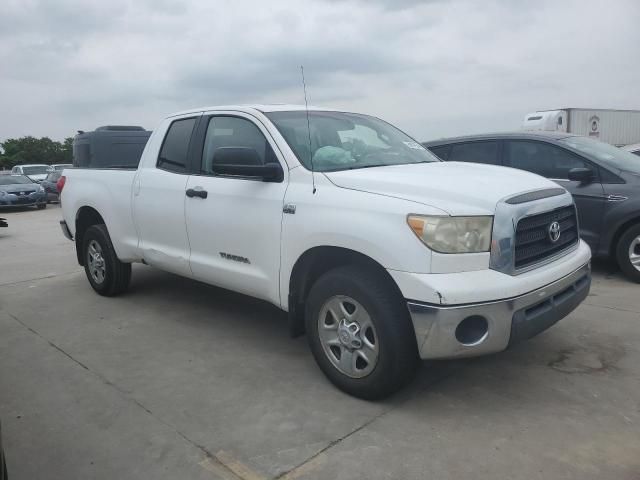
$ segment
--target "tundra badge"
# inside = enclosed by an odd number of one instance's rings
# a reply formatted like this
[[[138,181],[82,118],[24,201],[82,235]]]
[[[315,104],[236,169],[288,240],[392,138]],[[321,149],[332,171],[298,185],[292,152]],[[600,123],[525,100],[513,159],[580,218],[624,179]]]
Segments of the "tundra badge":
[[[288,203],[283,205],[283,213],[288,214],[295,214],[296,210],[296,205],[294,204]]]

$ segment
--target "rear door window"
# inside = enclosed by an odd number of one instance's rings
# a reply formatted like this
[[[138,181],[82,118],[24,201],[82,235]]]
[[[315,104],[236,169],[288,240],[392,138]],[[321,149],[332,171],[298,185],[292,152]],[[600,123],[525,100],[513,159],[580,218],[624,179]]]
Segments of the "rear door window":
[[[546,143],[538,141],[515,140],[506,142],[505,156],[506,154],[506,164],[512,167],[528,171],[551,179],[568,180],[568,171],[574,168],[592,168],[589,164],[576,155],[559,147]]]
[[[500,163],[498,156],[499,146],[498,141],[492,140],[490,141],[485,141],[469,142],[457,144],[452,144],[448,159],[450,161],[456,161],[499,165]]]
[[[165,137],[158,159],[157,166],[158,168],[177,173],[186,173],[188,170],[188,150],[193,130],[196,122],[196,118],[188,118],[174,121],[170,126]]]

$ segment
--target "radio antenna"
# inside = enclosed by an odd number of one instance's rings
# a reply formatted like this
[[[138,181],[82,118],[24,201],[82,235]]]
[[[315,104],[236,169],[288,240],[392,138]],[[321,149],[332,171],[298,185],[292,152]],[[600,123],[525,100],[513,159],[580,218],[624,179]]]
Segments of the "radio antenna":
[[[308,138],[309,156],[309,160],[311,168],[312,178],[312,182],[313,188],[312,193],[315,194],[316,190],[314,174],[314,170],[312,150],[311,139],[310,125],[308,104],[307,97],[306,85],[303,65],[300,66],[301,72],[305,103],[306,118],[307,122]]]

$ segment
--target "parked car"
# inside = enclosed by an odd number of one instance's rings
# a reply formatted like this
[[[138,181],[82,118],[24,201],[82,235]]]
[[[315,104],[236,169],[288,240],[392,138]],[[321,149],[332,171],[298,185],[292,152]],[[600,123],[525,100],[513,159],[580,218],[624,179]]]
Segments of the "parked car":
[[[0,177],[0,207],[19,206],[35,206],[39,209],[46,209],[47,195],[43,187],[24,175],[4,175]]]
[[[51,170],[56,171],[61,171],[65,169],[66,168],[71,168],[74,166],[71,164],[51,164],[50,167]]]
[[[139,262],[265,300],[288,312],[292,333],[306,331],[313,355],[325,375],[346,393],[365,398],[380,398],[396,390],[412,376],[419,359],[461,357],[494,353],[543,331],[571,312],[587,296],[591,281],[589,247],[579,239],[574,202],[569,193],[548,180],[526,172],[483,165],[463,165],[441,162],[413,139],[382,120],[365,115],[292,106],[225,107],[196,109],[167,117],[149,138],[137,170],[76,168],[65,171],[61,195],[63,219],[61,226],[66,237],[75,240],[78,262],[84,266],[89,283],[98,294],[110,296],[125,292],[131,279],[131,262]]]
[[[479,135],[438,140],[423,144],[443,160],[481,163],[506,166],[526,170],[551,179],[572,193],[577,204],[581,235],[597,256],[614,258],[624,273],[632,280],[640,283],[640,160],[628,152],[608,144],[590,138],[562,133],[537,132],[533,133],[515,132],[495,135]]]
[[[47,194],[47,202],[58,201],[59,197],[59,191],[58,193],[57,183],[62,174],[61,170],[55,171],[49,173],[45,179],[41,183],[42,186]]]
[[[11,173],[13,175],[26,175],[35,182],[39,182],[43,181],[46,177],[50,170],[50,166],[45,164],[30,164],[28,165],[17,165],[12,168]]]
[[[629,145],[622,147],[622,149],[631,153],[635,155],[640,156],[640,143],[636,143],[636,144]]]

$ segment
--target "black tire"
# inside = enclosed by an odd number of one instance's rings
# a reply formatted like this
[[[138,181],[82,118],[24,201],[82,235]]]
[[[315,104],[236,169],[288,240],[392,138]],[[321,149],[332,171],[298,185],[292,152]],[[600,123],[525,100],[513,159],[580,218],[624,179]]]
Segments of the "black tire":
[[[636,224],[628,228],[620,237],[616,246],[616,259],[619,266],[623,273],[631,280],[640,284],[640,271],[632,264],[629,252],[632,245],[640,236],[640,224]],[[635,253],[640,254],[640,245],[635,245]]]
[[[391,281],[375,270],[351,266],[343,266],[330,271],[321,276],[312,287],[306,303],[305,320],[308,339],[312,353],[320,368],[330,381],[340,389],[353,396],[370,400],[380,399],[394,393],[411,380],[417,368],[419,358],[414,330],[405,302]],[[375,328],[379,350],[377,362],[371,372],[362,378],[353,378],[340,371],[329,359],[322,345],[318,330],[318,321],[323,305],[334,296],[349,296],[363,306]]]
[[[102,224],[90,226],[84,234],[82,252],[84,260],[85,273],[93,289],[99,294],[105,296],[114,296],[122,293],[126,291],[129,285],[131,277],[131,264],[121,262],[118,258],[111,242],[106,226]],[[100,246],[102,259],[104,263],[104,273],[102,281],[95,280],[90,270],[89,253],[90,244],[94,241]]]
[[[44,204],[37,204],[37,209],[45,209],[47,207],[47,203],[42,203]]]

